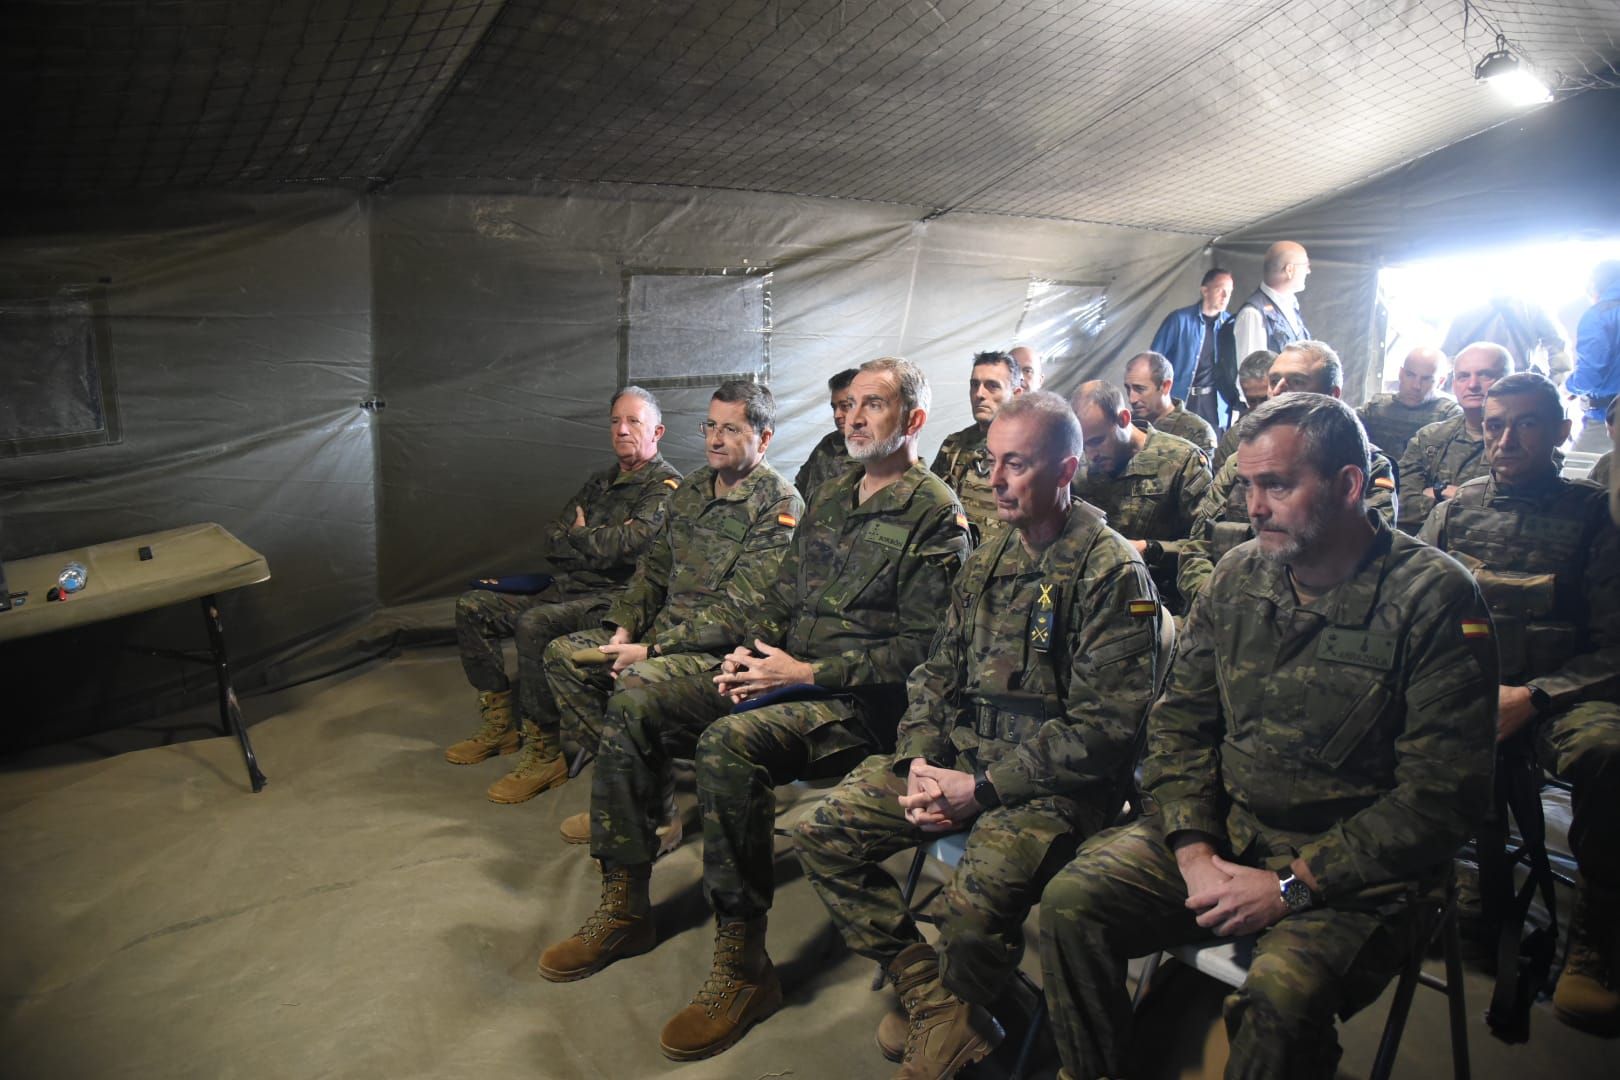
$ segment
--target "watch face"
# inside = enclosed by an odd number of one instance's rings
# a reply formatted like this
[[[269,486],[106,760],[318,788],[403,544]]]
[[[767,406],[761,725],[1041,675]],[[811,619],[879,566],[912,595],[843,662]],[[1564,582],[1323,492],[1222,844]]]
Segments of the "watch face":
[[[1282,895],[1285,902],[1291,910],[1300,911],[1309,908],[1312,902],[1311,892],[1304,883],[1296,879],[1292,879],[1282,885]]]

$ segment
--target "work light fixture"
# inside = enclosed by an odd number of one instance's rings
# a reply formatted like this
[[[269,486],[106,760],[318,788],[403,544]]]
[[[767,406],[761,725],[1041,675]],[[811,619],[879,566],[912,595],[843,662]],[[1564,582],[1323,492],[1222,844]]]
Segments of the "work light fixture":
[[[1550,101],[1553,97],[1547,86],[1509,49],[1506,37],[1498,32],[1496,39],[1496,48],[1481,59],[1474,69],[1474,79],[1487,83],[1512,105],[1523,107]]]

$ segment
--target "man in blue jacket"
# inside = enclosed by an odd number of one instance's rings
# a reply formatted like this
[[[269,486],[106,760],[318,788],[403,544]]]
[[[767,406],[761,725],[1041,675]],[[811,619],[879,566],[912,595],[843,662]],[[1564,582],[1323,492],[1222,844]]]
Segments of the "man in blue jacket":
[[[1170,359],[1174,374],[1172,396],[1184,400],[1189,411],[1201,417],[1218,430],[1224,429],[1233,409],[1241,405],[1236,379],[1237,357],[1220,348],[1221,330],[1233,318],[1225,309],[1233,290],[1233,274],[1216,266],[1206,272],[1200,285],[1201,301],[1173,311],[1164,320],[1153,339],[1151,350]]]
[[[1565,384],[1565,391],[1580,398],[1584,417],[1584,428],[1577,449],[1596,451],[1603,449],[1603,422],[1606,411],[1620,390],[1620,260],[1611,260],[1600,264],[1593,270],[1592,285],[1594,304],[1578,322],[1575,366]]]

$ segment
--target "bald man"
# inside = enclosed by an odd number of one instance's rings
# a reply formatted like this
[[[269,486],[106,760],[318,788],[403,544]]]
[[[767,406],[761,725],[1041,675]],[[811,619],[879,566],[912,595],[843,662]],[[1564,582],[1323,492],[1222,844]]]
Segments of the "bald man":
[[[1236,346],[1229,354],[1234,357],[1245,357],[1258,350],[1266,349],[1279,354],[1287,344],[1312,337],[1299,313],[1298,294],[1304,291],[1311,268],[1306,248],[1292,241],[1279,241],[1268,249],[1263,261],[1261,285],[1243,302],[1230,326]]]
[[[1368,438],[1393,458],[1399,459],[1418,430],[1461,414],[1461,408],[1456,402],[1437,393],[1437,386],[1446,373],[1447,358],[1444,352],[1432,346],[1421,346],[1410,351],[1399,372],[1397,392],[1374,395],[1358,412]]]
[[[1043,362],[1041,355],[1029,345],[1017,345],[1008,350],[1008,354],[1013,358],[1020,370],[1022,378],[1022,387],[1025,392],[1031,392],[1040,389],[1044,381]]]

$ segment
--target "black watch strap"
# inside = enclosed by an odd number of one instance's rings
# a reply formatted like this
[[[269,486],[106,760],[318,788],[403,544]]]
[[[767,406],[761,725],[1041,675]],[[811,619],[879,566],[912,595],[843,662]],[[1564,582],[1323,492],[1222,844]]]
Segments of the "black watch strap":
[[[986,773],[980,772],[975,776],[974,797],[982,809],[992,809],[1002,805],[1000,797],[989,777]]]

